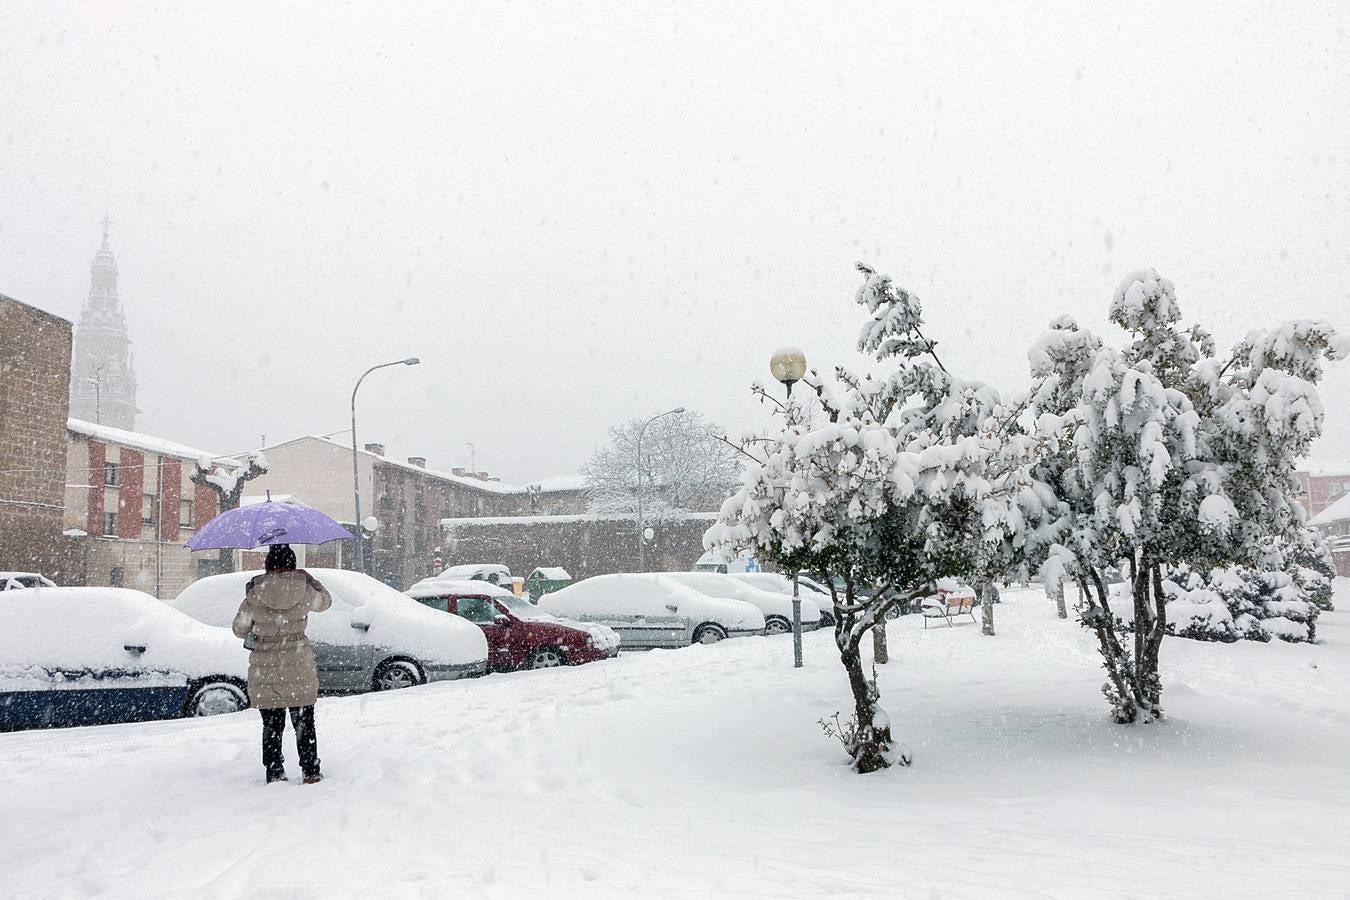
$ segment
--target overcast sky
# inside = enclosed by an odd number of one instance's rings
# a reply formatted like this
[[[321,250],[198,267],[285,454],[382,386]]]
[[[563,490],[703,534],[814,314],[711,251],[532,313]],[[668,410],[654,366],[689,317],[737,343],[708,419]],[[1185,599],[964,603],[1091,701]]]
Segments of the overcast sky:
[[[140,430],[220,452],[346,427],[352,382],[370,364],[417,354],[424,364],[375,373],[360,391],[360,436],[443,468],[465,464],[473,441],[479,465],[515,482],[575,471],[616,421],[682,405],[700,409],[735,433],[763,421],[747,389],[778,344],[798,343],[815,366],[854,361],[860,311],[851,301],[862,259],[921,295],[950,369],[1012,387],[1026,383],[1026,347],[1060,311],[1102,331],[1109,296],[1127,271],[1153,266],[1176,283],[1184,317],[1210,325],[1222,344],[1286,318],[1317,315],[1350,329],[1350,5],[1182,4],[1089,11],[1079,2],[1030,14],[1007,5],[683,4],[350,4],[34,4],[0,3],[0,291],[74,320],[86,295],[106,204],[140,382]],[[1318,455],[1350,457],[1350,361],[1325,383],[1328,429]]]

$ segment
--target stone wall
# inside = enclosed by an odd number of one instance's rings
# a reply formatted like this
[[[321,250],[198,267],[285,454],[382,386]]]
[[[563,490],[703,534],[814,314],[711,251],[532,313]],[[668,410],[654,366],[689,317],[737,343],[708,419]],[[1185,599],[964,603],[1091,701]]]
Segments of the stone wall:
[[[468,563],[500,563],[508,566],[515,575],[525,576],[538,566],[563,566],[576,580],[601,574],[638,571],[635,517],[625,516],[565,515],[545,516],[446,519],[441,522],[444,532],[443,561],[446,566]],[[647,571],[689,571],[703,552],[702,535],[715,519],[714,513],[689,514],[682,518],[646,523],[655,531],[653,540],[646,549]]]
[[[0,294],[0,424],[0,553],[0,569],[42,572],[62,583],[80,583],[80,547],[62,535],[65,481],[65,424],[68,411],[72,331],[70,322]]]

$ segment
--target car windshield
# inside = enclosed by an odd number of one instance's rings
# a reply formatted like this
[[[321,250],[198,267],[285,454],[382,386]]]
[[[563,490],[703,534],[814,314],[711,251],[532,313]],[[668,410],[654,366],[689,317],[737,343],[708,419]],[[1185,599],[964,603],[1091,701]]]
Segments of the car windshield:
[[[520,597],[494,595],[492,599],[518,618],[541,620],[555,618],[551,614]]]

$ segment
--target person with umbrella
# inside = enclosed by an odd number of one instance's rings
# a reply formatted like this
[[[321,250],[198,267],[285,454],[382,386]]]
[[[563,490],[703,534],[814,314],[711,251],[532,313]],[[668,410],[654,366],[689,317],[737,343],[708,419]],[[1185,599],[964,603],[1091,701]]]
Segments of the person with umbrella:
[[[248,673],[248,691],[251,705],[259,710],[263,720],[262,753],[267,783],[286,780],[282,743],[288,709],[305,784],[317,783],[322,779],[314,719],[318,690],[318,677],[313,649],[306,635],[308,614],[326,611],[333,601],[328,591],[308,572],[296,569],[296,556],[288,542],[315,544],[351,537],[349,532],[323,513],[298,504],[272,502],[269,495],[267,502],[220,513],[186,543],[191,550],[269,547],[264,573],[250,579],[231,628],[251,652]]]
[[[232,630],[251,649],[248,673],[248,692],[252,706],[260,711],[263,721],[262,753],[267,783],[286,780],[282,745],[287,709],[291,719],[305,785],[322,780],[313,712],[318,692],[318,677],[313,649],[306,635],[308,613],[326,611],[333,601],[328,591],[306,571],[296,569],[296,555],[287,544],[274,544],[269,547],[264,573],[249,580],[243,601],[232,623]]]

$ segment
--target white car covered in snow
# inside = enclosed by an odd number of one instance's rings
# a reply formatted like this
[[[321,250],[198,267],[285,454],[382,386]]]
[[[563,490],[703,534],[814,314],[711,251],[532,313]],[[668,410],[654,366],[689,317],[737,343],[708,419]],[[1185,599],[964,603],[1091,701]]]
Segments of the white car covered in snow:
[[[131,589],[45,587],[39,590],[16,591],[2,603],[3,625],[0,629],[0,730],[114,723],[234,712],[248,707],[246,688],[248,653],[232,635],[204,625],[146,594]]]
[[[0,572],[0,591],[25,589],[58,586],[52,581],[37,573],[19,572]]]
[[[488,644],[479,628],[460,617],[437,612],[366,575],[352,571],[319,568],[306,570],[331,592],[333,603],[327,611],[309,614],[307,634],[315,652],[321,692],[344,693],[401,688],[423,683],[484,674],[487,670]],[[191,584],[171,604],[194,619],[222,629],[228,629],[244,597],[246,583],[260,572],[213,575]]]
[[[820,627],[833,626],[833,599],[827,587],[806,576],[799,576],[798,581],[799,596],[811,599],[820,610]],[[781,594],[790,598],[793,593],[793,578],[779,573],[754,572],[752,573],[731,573],[730,577],[756,588]]]
[[[483,581],[509,589],[513,579],[509,567],[501,564],[464,564],[447,567],[438,574],[422,579],[413,586],[418,587],[444,581],[461,581],[470,580]]]
[[[730,575],[704,571],[663,573],[664,577],[677,581],[710,596],[748,602],[760,609],[765,617],[765,634],[770,635],[788,633],[792,631],[792,597],[779,592],[760,589]],[[802,626],[804,630],[813,630],[820,626],[821,610],[811,598],[812,592],[807,591],[800,594]]]
[[[623,650],[686,646],[695,643],[714,643],[728,637],[743,637],[764,634],[765,620],[763,613],[751,603],[712,597],[660,574],[613,574],[592,577],[540,597],[539,607],[557,616],[606,625],[620,635]]]

